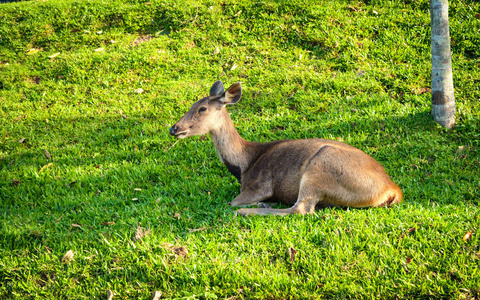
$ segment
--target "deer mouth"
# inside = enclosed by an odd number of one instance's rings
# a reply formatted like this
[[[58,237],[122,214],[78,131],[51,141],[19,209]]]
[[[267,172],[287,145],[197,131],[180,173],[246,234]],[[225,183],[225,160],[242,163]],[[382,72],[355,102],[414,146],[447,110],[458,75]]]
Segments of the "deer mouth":
[[[180,132],[175,134],[174,136],[179,139],[185,139],[183,138],[187,137],[188,133],[188,129],[187,131]]]
[[[181,139],[185,138],[188,134],[189,129],[179,132],[179,127],[176,125],[173,126],[169,129],[171,135],[176,137],[177,138]]]

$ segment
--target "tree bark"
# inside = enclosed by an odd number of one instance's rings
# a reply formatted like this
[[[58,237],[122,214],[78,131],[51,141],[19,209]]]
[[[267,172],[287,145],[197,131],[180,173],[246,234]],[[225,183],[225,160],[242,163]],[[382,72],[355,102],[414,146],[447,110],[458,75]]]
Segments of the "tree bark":
[[[455,124],[455,101],[452,72],[452,66],[450,44],[450,38],[448,14],[448,0],[430,0],[431,26],[431,43],[432,65],[432,115],[435,121],[446,128],[452,128]]]

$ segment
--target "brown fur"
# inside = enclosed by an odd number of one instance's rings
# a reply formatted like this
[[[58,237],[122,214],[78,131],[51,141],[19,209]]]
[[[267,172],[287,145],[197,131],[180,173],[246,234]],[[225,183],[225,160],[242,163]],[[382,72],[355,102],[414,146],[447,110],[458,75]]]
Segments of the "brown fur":
[[[374,159],[357,148],[340,142],[322,139],[290,140],[283,140],[266,143],[259,143],[247,141],[241,138],[234,126],[226,109],[226,104],[235,104],[241,97],[241,83],[236,83],[224,92],[222,83],[218,80],[212,87],[209,96],[194,103],[189,111],[170,129],[170,133],[178,138],[209,133],[214,143],[220,158],[241,183],[240,194],[231,202],[231,206],[238,206],[255,204],[265,200],[283,203],[293,207],[286,209],[258,208],[243,208],[237,211],[240,215],[267,214],[283,215],[294,213],[312,213],[316,208],[332,206],[353,207],[372,207],[389,206],[402,200],[403,195],[401,190],[389,177],[382,166]]]

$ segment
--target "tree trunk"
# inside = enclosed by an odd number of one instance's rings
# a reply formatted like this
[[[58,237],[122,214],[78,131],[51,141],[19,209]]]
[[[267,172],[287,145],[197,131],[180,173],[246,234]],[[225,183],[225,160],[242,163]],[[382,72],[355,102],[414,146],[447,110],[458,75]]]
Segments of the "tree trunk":
[[[452,128],[455,124],[455,102],[453,82],[450,43],[450,39],[448,13],[448,0],[430,0],[431,26],[431,43],[432,65],[432,114],[435,121],[446,128]]]

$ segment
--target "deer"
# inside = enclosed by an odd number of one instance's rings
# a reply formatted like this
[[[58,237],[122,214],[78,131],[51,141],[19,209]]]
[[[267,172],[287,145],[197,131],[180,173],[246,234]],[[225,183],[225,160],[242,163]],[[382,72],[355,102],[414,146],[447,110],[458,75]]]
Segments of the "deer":
[[[225,106],[237,104],[242,95],[241,82],[234,83],[226,91],[222,82],[217,80],[211,87],[209,96],[203,98],[193,104],[188,112],[170,128],[169,133],[178,139],[183,139],[190,136],[209,134],[221,160],[240,183],[240,193],[229,203],[233,207],[242,207],[235,212],[240,216],[265,215],[313,214],[318,209],[329,207],[351,207],[356,208],[389,206],[402,201],[403,194],[401,190],[390,178],[381,164],[360,149],[338,141],[317,138],[307,139],[291,139],[279,140],[263,143],[248,141],[242,138],[237,131]],[[275,202],[283,204],[290,208],[273,208],[267,205],[261,205],[265,202]]]

